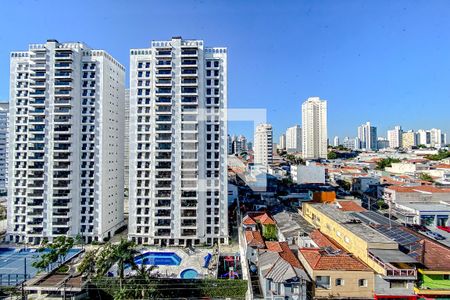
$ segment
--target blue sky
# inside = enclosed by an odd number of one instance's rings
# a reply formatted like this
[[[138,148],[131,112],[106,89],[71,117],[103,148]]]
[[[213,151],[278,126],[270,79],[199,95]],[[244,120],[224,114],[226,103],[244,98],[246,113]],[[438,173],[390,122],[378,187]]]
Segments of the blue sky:
[[[95,48],[105,49],[127,67],[129,62],[129,48],[148,47],[150,40],[169,39],[173,36],[204,39],[207,45],[229,47],[229,108],[267,108],[269,122],[273,124],[276,137],[288,127],[301,122],[300,104],[309,96],[319,96],[328,101],[329,136],[354,136],[358,125],[369,120],[379,128],[380,135],[386,135],[385,131],[398,123],[407,129],[439,127],[450,133],[450,1],[371,0],[363,1],[340,0],[298,1],[217,1],[143,1],[132,0],[86,1],[4,1],[0,14],[0,99],[7,99],[9,92],[9,51],[26,49],[29,43],[38,43],[53,38],[63,41],[83,41]],[[252,135],[252,124],[230,124],[230,132]]]

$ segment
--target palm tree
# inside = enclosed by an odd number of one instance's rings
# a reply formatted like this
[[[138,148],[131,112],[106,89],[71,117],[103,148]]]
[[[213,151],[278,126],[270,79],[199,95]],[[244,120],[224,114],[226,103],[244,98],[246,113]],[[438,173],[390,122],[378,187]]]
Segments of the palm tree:
[[[131,279],[136,282],[137,293],[135,297],[143,299],[148,298],[154,289],[151,285],[151,280],[153,276],[152,271],[158,267],[155,265],[146,265],[146,259],[144,259],[140,265],[136,265],[136,264],[132,266],[133,270],[137,273]],[[140,295],[138,294],[140,289]]]
[[[124,279],[124,275],[125,265],[130,264],[133,268],[135,265],[134,258],[138,251],[134,249],[136,244],[132,241],[129,241],[121,238],[120,244],[114,245],[112,256],[117,262],[118,266],[118,270],[120,282],[122,288],[122,280]]]

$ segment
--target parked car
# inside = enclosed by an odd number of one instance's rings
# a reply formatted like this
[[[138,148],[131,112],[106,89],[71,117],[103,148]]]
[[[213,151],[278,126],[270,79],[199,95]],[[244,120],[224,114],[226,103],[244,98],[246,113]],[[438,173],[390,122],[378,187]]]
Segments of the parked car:
[[[426,234],[424,235],[428,235],[427,236],[437,240],[445,240],[445,237],[443,236],[438,233],[432,231],[428,231],[424,233]]]
[[[437,228],[447,232],[450,233],[450,226],[437,226]]]

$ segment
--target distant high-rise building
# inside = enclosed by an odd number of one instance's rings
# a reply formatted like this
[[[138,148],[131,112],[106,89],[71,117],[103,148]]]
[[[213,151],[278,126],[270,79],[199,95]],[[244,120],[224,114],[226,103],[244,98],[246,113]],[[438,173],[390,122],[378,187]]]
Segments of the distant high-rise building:
[[[360,149],[367,151],[370,151],[377,150],[377,128],[373,126],[372,127],[370,122],[366,122],[368,123],[363,124],[359,127],[358,128],[358,137],[360,141]]]
[[[268,166],[273,163],[273,138],[272,125],[268,124],[258,124],[254,136],[254,163],[263,165]]]
[[[232,143],[232,153],[236,154],[240,154],[242,152],[247,151],[247,139],[242,135],[241,135],[237,137],[235,136],[233,136]]]
[[[248,141],[247,144],[247,148],[249,151],[253,151],[253,143],[250,141]]]
[[[425,130],[421,129],[420,128],[417,132],[418,139],[418,143],[419,145],[423,145],[428,147],[431,146],[431,136],[430,131]]]
[[[288,128],[285,135],[286,139],[286,149],[288,153],[297,153],[302,151],[302,130],[300,126],[299,125],[295,125],[295,126]]]
[[[418,141],[417,134],[412,130],[410,130],[406,132],[403,132],[402,137],[402,147],[406,149],[409,148],[415,147],[418,145]]]
[[[389,148],[390,146],[389,140],[386,138],[382,137],[378,137],[377,140],[377,149],[381,150],[384,149]]]
[[[202,244],[228,243],[227,190],[227,122],[224,114],[227,108],[227,49],[206,47],[203,40],[185,40],[178,36],[166,41],[153,41],[150,48],[130,50],[130,57],[130,212],[128,234],[130,239],[140,244],[188,246]]]
[[[339,137],[337,136],[335,136],[333,140],[333,146],[336,147],[340,145]]]
[[[233,145],[232,138],[228,133],[227,138],[227,152],[229,155],[233,154]]]
[[[431,147],[437,148],[438,149],[444,147],[446,143],[444,140],[442,131],[443,130],[434,128],[430,130],[430,141]]]
[[[5,193],[7,189],[7,177],[8,155],[8,128],[9,120],[8,122],[9,110],[9,102],[2,102],[0,105],[0,192]]]
[[[322,100],[318,97],[309,97],[302,105],[302,156],[306,159],[310,159],[327,158],[327,102],[328,101]]]
[[[388,130],[387,134],[387,138],[389,142],[389,147],[394,149],[402,147],[402,134],[403,132],[401,126],[395,126],[394,129],[390,130]]]
[[[74,237],[80,235],[87,241],[105,241],[124,225],[123,207],[124,193],[124,91],[125,69],[109,54],[102,50],[94,50],[82,43],[60,43],[54,39],[42,44],[31,44],[26,52],[13,52],[11,56],[9,162],[8,212],[7,237],[9,241],[36,244],[63,235]]]
[[[279,138],[278,149],[282,150],[286,150],[286,134],[281,134]]]

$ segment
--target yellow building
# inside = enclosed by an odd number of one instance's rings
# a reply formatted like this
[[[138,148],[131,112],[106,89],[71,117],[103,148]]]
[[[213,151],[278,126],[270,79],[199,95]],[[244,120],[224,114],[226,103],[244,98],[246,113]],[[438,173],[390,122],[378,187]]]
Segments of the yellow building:
[[[405,148],[412,148],[413,146],[417,146],[417,140],[416,133],[413,131],[407,131],[409,132],[404,132],[402,135],[402,147]]]
[[[305,219],[319,229],[322,233],[336,241],[342,248],[351,253],[377,273],[375,280],[375,294],[378,299],[389,298],[389,296],[403,296],[406,298],[413,297],[414,293],[413,289],[417,274],[414,264],[417,263],[413,258],[408,256],[399,250],[397,243],[369,226],[364,224],[350,213],[341,211],[332,205],[317,203],[304,203],[302,209],[302,213]]]

